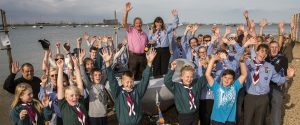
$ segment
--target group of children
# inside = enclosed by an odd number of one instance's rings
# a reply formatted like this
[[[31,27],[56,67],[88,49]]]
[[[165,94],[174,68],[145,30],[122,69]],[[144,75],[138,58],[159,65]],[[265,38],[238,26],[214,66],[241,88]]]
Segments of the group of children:
[[[95,36],[90,39],[88,35],[84,33],[83,38],[90,48],[90,54],[87,58],[85,48],[81,48],[82,38],[78,38],[76,49],[71,54],[70,44],[66,43],[63,47],[65,55],[60,53],[60,43],[56,44],[57,53],[52,59],[50,44],[41,40],[45,53],[42,64],[44,74],[40,79],[34,76],[34,70],[32,65],[28,63],[23,64],[19,69],[19,63],[12,63],[12,74],[5,80],[4,89],[15,94],[10,115],[13,124],[24,125],[42,125],[47,124],[56,125],[108,125],[107,117],[109,98],[113,99],[115,111],[119,124],[124,125],[136,125],[141,124],[143,116],[143,110],[141,106],[141,100],[147,89],[153,69],[157,77],[165,73],[164,84],[174,96],[174,101],[178,114],[178,121],[180,125],[196,125],[198,121],[196,116],[199,111],[201,125],[233,125],[237,124],[252,125],[264,125],[269,105],[270,81],[279,86],[292,79],[295,73],[295,69],[290,67],[284,67],[276,64],[282,63],[283,57],[279,49],[292,43],[284,37],[281,23],[279,28],[278,42],[265,37],[261,34],[257,35],[255,31],[255,23],[249,20],[248,11],[244,13],[248,27],[238,26],[236,35],[231,33],[231,28],[226,28],[225,34],[221,36],[219,27],[215,25],[212,28],[212,36],[208,35],[196,37],[193,36],[198,29],[199,25],[188,25],[183,37],[177,37],[175,31],[178,22],[177,11],[171,11],[175,18],[174,25],[168,29],[161,25],[162,19],[158,17],[158,22],[154,21],[154,25],[160,23],[159,27],[152,31],[150,44],[162,45],[158,48],[152,47],[145,53],[146,65],[138,84],[134,85],[135,75],[132,71],[123,71],[120,82],[115,75],[115,64],[121,56],[115,57],[116,53],[113,47],[112,37],[107,36],[99,37]],[[173,82],[172,78],[176,67],[178,58],[184,58],[194,63],[194,65],[184,65],[180,71],[180,82]],[[165,48],[170,55],[167,71],[158,71],[164,64],[157,65],[153,68],[152,63],[159,58],[164,58]],[[236,121],[240,114],[238,100],[243,100],[243,123]],[[159,37],[168,37],[171,36],[172,46],[170,50],[161,44],[167,39]],[[20,69],[22,73],[22,78],[13,80]],[[129,38],[120,46],[125,47],[131,42]],[[240,93],[242,89],[246,90],[246,95],[240,98]],[[111,92],[105,88],[107,79]],[[126,6],[129,11],[131,6],[127,2]],[[259,25],[264,27],[264,22]],[[158,52],[162,55],[157,57]],[[262,41],[258,40],[262,36]],[[192,35],[188,36],[191,31]]]

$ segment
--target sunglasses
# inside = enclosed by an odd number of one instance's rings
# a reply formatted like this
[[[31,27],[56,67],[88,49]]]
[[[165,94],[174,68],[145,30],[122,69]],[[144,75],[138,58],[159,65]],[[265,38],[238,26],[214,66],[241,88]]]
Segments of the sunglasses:
[[[60,59],[64,60],[64,58],[56,58],[55,61],[58,61]]]

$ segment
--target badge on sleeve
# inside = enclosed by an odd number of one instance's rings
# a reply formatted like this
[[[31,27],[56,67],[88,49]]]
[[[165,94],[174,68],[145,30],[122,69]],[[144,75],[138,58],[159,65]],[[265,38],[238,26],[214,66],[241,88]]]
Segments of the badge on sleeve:
[[[269,73],[269,70],[271,70],[267,67],[265,67],[265,73]]]

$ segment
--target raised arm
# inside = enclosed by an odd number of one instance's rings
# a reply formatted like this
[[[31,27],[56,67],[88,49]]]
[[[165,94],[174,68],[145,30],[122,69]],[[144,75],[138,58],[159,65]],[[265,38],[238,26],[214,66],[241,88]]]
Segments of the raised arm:
[[[105,63],[105,65],[107,68],[107,75],[111,91],[113,97],[116,98],[117,98],[118,95],[121,91],[121,89],[116,78],[110,65],[111,65],[110,62],[110,61],[112,57],[112,51],[113,50],[109,49],[110,50],[108,53],[106,49],[102,49],[102,53],[101,55]]]
[[[156,52],[154,48],[151,48],[149,52],[146,54],[147,62],[147,66],[143,73],[142,78],[140,82],[137,86],[137,90],[139,94],[139,97],[142,98],[144,94],[145,93],[148,86],[151,73],[151,71],[152,63],[157,53]]]
[[[194,24],[192,27],[191,32],[192,37],[195,37],[195,34],[199,27],[199,25],[198,24]]]
[[[59,54],[61,53],[60,48],[61,45],[60,42],[57,42],[55,45],[56,49],[56,53]]]
[[[247,10],[246,9],[243,13],[244,16],[246,20],[247,25],[247,29],[250,30],[250,25],[249,14]]]
[[[4,89],[13,94],[14,94],[16,86],[16,84],[15,79],[14,81],[16,75],[20,70],[19,62],[13,62],[11,68],[11,73],[6,79],[4,83],[3,88]]]
[[[171,63],[171,67],[168,72],[164,78],[164,83],[169,90],[173,93],[174,93],[175,89],[175,87],[173,86],[175,86],[173,81],[172,80],[173,75],[175,71],[175,69],[177,65],[176,61],[174,61]]]
[[[60,60],[56,61],[58,67],[58,71],[57,86],[57,96],[58,100],[60,100],[64,98],[64,94],[63,79],[63,69],[64,63],[62,59],[58,59]]]
[[[217,61],[219,57],[220,59],[220,57],[216,55],[214,56],[213,56],[209,62],[208,66],[205,73],[206,78],[209,85],[210,86],[212,86],[214,82],[214,79],[211,74],[212,72],[213,66],[216,60]]]
[[[259,35],[262,36],[263,34],[264,27],[268,24],[266,23],[268,23],[266,18],[265,18],[261,20],[260,23],[260,28]]]
[[[84,89],[83,84],[81,77],[80,70],[78,63],[78,58],[74,56],[72,56],[72,60],[74,64],[74,67],[76,79],[77,87],[79,88],[81,96],[82,95],[83,97],[84,93]]]
[[[283,40],[284,36],[283,37],[284,30],[284,23],[282,20],[278,25],[278,38],[279,48],[281,48],[283,44],[283,43],[284,38]]]
[[[241,84],[244,84],[245,79],[246,81],[247,75],[247,69],[244,59],[244,58],[243,56],[240,60],[240,64],[241,74],[238,79]]]
[[[125,5],[124,14],[122,18],[122,24],[126,30],[127,32],[129,28],[129,26],[127,22],[128,14],[129,12],[132,8],[130,1],[129,3],[128,1]]]
[[[44,57],[42,63],[42,71],[46,74],[48,74],[49,68],[49,63],[48,65],[49,60],[50,50],[45,50],[44,53]]]
[[[175,9],[171,11],[171,13],[174,19],[173,20],[172,24],[168,26],[167,33],[169,34],[173,32],[173,30],[177,28],[179,23],[178,13],[177,10],[176,11]]]

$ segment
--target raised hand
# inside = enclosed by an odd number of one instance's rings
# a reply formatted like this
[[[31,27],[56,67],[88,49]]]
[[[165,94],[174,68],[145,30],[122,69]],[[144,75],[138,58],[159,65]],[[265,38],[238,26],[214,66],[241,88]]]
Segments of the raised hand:
[[[83,61],[84,56],[85,58],[86,52],[85,48],[84,48],[80,50],[79,57],[79,62]],[[80,64],[81,64],[81,63],[80,62]]]
[[[107,43],[108,39],[108,36],[106,35],[102,37],[102,41],[105,43]]]
[[[17,74],[20,70],[19,62],[13,62],[12,64],[11,71],[13,74]]]
[[[94,42],[95,42],[97,38],[97,36],[93,36],[91,39],[90,43],[91,43],[92,46]]]
[[[80,37],[76,39],[77,43],[77,48],[80,48],[82,43],[82,38]]]
[[[265,27],[268,23],[266,18],[263,18],[260,22],[260,27]]]
[[[83,39],[88,42],[89,36],[86,32],[83,34]]]
[[[289,66],[287,70],[287,77],[290,78],[294,77],[296,70],[293,66]]]
[[[45,75],[42,75],[41,79],[40,77],[41,81],[40,86],[45,87],[47,83],[48,79],[48,76],[44,74]]]
[[[175,70],[175,69],[177,65],[176,61],[173,61],[171,64],[171,70]]]
[[[56,61],[56,65],[57,63],[58,68],[63,69],[64,65],[64,61],[62,59],[58,59],[60,60]]]
[[[128,13],[132,8],[130,1],[129,3],[128,1],[125,5],[125,12],[127,12]]]
[[[49,106],[50,98],[48,94],[44,94],[44,95],[41,102],[43,103],[41,104],[45,107]]]
[[[217,25],[215,28],[215,33],[216,35],[220,35],[220,29]]]
[[[21,113],[20,111],[19,116],[20,120],[24,120],[26,115],[27,115],[27,110],[21,110]]]
[[[191,33],[192,32],[194,33],[198,30],[199,26],[198,24],[197,24],[196,24],[192,25]]]
[[[253,37],[251,38],[242,46],[247,47],[250,45],[254,45],[258,43],[256,39]]]
[[[227,26],[225,30],[225,35],[227,35],[231,33],[232,28],[229,26]]]
[[[155,49],[153,48],[150,49],[150,50],[146,55],[148,66],[151,66],[154,59],[157,53]]]
[[[280,21],[278,25],[279,31],[281,34],[284,33],[284,22],[282,20],[281,23]]]
[[[71,57],[74,64],[74,67],[78,67],[79,62],[77,57],[75,56],[73,56]]]
[[[173,9],[171,12],[172,16],[178,16],[178,13],[176,9]]]
[[[60,42],[58,42],[55,44],[56,48],[60,48]]]
[[[110,47],[109,50],[111,52],[108,53],[106,49],[102,49],[102,54],[100,54],[105,62],[107,65],[108,63],[107,67],[108,66],[111,59],[112,57],[112,51]]]
[[[186,26],[186,31],[191,31],[193,29],[193,25],[190,24]]]
[[[243,13],[244,17],[247,18],[249,17],[249,14],[247,10],[246,9]]]
[[[255,24],[254,20],[251,20],[250,23],[250,28],[253,29],[255,28]]]

